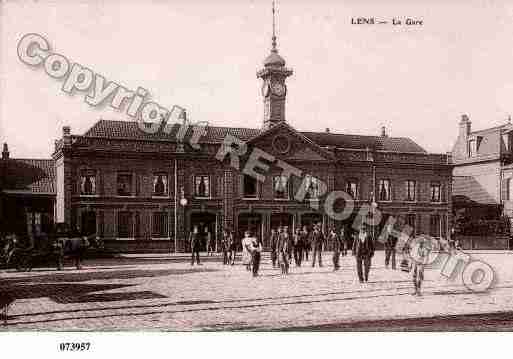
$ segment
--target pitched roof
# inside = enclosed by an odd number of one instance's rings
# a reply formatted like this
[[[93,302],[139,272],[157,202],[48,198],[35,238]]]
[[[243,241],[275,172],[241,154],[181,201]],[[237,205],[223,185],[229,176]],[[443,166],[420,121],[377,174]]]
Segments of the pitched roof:
[[[342,134],[321,132],[299,132],[303,135],[321,147],[330,146],[352,149],[364,149],[368,148],[377,150],[407,153],[427,153],[424,149],[409,138],[397,137],[370,136]],[[131,121],[122,121],[100,120],[83,134],[86,137],[95,137],[115,139],[153,140],[158,141],[175,141],[180,125],[175,123],[168,131],[159,131],[153,134],[140,130],[137,122]],[[199,143],[221,143],[227,134],[232,135],[244,141],[247,141],[263,132],[263,129],[207,126],[205,134],[200,138]],[[192,126],[187,131],[185,138],[192,136]]]
[[[424,149],[412,140],[408,138],[400,137],[372,136],[329,133],[324,132],[301,132],[307,137],[321,146],[333,146],[341,148],[354,149],[365,149],[367,148],[382,151],[409,153],[427,153],[425,149]]]
[[[122,121],[100,120],[83,135],[86,137],[96,137],[116,139],[156,140],[175,141],[180,125],[178,124],[173,124],[170,129],[164,131],[160,130],[153,134],[141,130],[137,122],[131,121]],[[259,134],[261,131],[260,129],[244,128],[220,127],[206,126],[206,132],[200,139],[199,143],[221,143],[228,133],[244,141],[246,141]],[[186,133],[185,138],[190,137],[193,131],[191,125]]]
[[[475,177],[469,176],[453,176],[452,193],[453,196],[461,196],[468,200],[483,204],[498,204],[498,200],[495,193],[491,193],[487,189],[485,184],[479,182]]]
[[[55,194],[55,170],[54,161],[50,159],[7,159],[5,160],[0,160],[4,166],[4,178],[3,180],[4,190],[9,191],[21,191],[39,194]]]

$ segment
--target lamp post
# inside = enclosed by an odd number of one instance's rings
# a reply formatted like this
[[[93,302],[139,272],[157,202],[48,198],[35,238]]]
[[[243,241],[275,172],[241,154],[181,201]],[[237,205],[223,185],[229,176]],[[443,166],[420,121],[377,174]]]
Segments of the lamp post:
[[[375,218],[376,210],[378,206],[378,203],[376,202],[374,192],[372,192],[371,212],[372,218],[372,236],[373,242],[375,239]]]
[[[180,194],[179,205],[184,208],[187,206],[188,202],[188,201],[185,197],[184,193],[184,189],[182,185],[180,188]],[[175,253],[177,250],[176,251],[177,246],[177,243],[175,243]],[[175,234],[175,242],[177,237]],[[185,228],[184,229],[185,231]]]

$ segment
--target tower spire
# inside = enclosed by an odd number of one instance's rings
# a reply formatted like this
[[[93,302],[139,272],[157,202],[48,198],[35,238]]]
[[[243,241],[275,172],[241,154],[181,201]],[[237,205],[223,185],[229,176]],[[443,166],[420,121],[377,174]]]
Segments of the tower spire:
[[[273,18],[272,27],[272,49],[271,51],[276,53],[278,52],[277,47],[275,27],[275,1],[273,0],[272,3],[272,14]]]

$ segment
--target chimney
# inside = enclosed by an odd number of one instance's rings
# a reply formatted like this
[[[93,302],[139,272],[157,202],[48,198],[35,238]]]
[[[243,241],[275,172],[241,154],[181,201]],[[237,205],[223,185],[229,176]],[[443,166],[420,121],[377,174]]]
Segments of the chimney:
[[[2,159],[5,160],[9,159],[9,155],[8,144],[6,143],[3,144]]]
[[[63,144],[66,146],[71,145],[71,130],[69,126],[63,126],[62,130],[63,134]]]
[[[326,133],[330,133],[330,128],[326,128],[325,131]]]
[[[464,114],[461,116],[461,120],[459,124],[459,136],[464,138],[468,137],[471,131],[471,122],[466,114]]]
[[[387,127],[383,126],[381,128],[381,137],[388,137],[386,132],[386,128]]]

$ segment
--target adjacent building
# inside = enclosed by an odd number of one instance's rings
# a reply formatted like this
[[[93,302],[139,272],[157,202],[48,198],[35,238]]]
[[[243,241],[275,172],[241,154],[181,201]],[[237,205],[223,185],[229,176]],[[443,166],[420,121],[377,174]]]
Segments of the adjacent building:
[[[56,197],[55,165],[53,159],[31,159],[11,158],[7,142],[3,146],[2,157],[0,161],[0,232],[7,233],[12,232],[27,236],[31,238],[40,231],[47,231],[54,220],[54,208]]]
[[[509,120],[502,125],[480,130],[472,130],[470,120],[467,115],[463,115],[459,124],[458,136],[452,151],[452,161],[454,166],[453,175],[453,194],[455,207],[466,209],[469,214],[468,221],[498,220],[502,215],[510,219],[513,215],[513,125]],[[495,243],[494,247],[507,247],[506,243]]]

